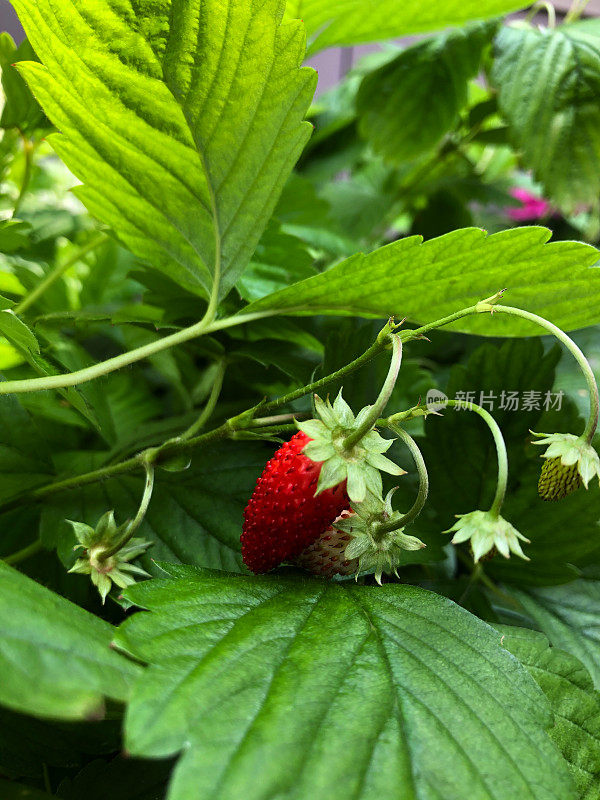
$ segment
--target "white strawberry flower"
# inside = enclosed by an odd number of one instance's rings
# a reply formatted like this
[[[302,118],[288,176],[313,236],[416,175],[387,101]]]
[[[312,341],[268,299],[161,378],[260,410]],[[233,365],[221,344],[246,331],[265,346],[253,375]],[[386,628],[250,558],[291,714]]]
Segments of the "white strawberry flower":
[[[344,443],[348,436],[365,422],[373,406],[366,406],[355,416],[340,392],[333,404],[315,396],[315,409],[319,418],[298,423],[298,428],[313,440],[303,448],[303,453],[313,461],[322,463],[316,494],[333,487],[346,480],[348,497],[354,502],[362,502],[369,492],[380,498],[382,493],[382,481],[380,471],[397,476],[402,475],[406,472],[384,455],[393,443],[394,439],[384,439],[374,428],[365,434],[360,441],[349,449],[344,448]]]
[[[529,543],[531,541],[517,531],[512,524],[494,512],[477,510],[463,515],[458,515],[458,521],[446,533],[454,532],[451,544],[459,544],[470,540],[475,563],[495,548],[500,553],[506,558],[510,557],[511,552],[526,560],[531,560],[523,553],[519,540]]]

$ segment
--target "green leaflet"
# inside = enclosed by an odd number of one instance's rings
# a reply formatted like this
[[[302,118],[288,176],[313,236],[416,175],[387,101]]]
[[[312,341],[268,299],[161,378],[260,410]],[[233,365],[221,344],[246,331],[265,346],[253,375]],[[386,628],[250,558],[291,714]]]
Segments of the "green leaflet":
[[[524,27],[503,27],[497,39],[492,78],[499,91],[499,105],[510,126],[510,132],[515,143],[522,150],[526,164],[532,168],[551,199],[569,211],[582,204],[596,202],[600,191],[600,36],[597,25],[589,26],[584,22],[573,26],[565,25],[555,30]]]
[[[0,502],[49,481],[54,472],[50,449],[45,439],[40,435],[40,431],[33,419],[14,396],[7,395],[0,398]]]
[[[0,64],[2,87],[5,98],[4,106],[0,118],[0,127],[5,129],[16,128],[24,132],[30,132],[44,125],[44,116],[39,106],[14,66],[16,62],[27,60],[36,60],[36,55],[26,39],[17,47],[11,36],[4,31],[0,36]],[[4,249],[0,242],[0,252]]]
[[[63,800],[105,800],[107,790],[109,786],[111,800],[162,800],[172,766],[172,762],[143,760],[120,756],[107,762],[94,761],[86,765],[74,779],[62,781],[59,787],[59,797]]]
[[[593,683],[588,672],[578,660],[564,651],[549,647],[546,637],[536,632],[525,629],[506,626],[496,626],[503,635],[502,643],[526,667],[547,696],[554,714],[554,724],[549,734],[569,764],[579,795],[579,800],[598,800],[600,796],[600,694],[594,690]]]
[[[15,0],[14,5],[43,65],[31,63],[19,66],[34,94],[62,134],[50,137],[56,151],[84,185],[74,190],[90,211],[110,227],[134,254],[194,293],[208,297],[215,282],[220,284],[219,296],[226,294],[242,272],[260,237],[283,185],[309,135],[310,126],[301,121],[313,95],[316,76],[312,70],[298,68],[304,55],[304,32],[299,22],[280,22],[280,0],[246,0],[145,3],[122,0]]]
[[[194,795],[209,800],[253,800],[267,797],[348,799],[394,798],[398,800],[464,800],[466,786],[473,797],[500,800],[571,800],[575,797],[567,767],[543,730],[550,723],[549,710],[539,689],[519,663],[500,646],[500,635],[452,602],[414,587],[388,585],[378,589],[310,580],[232,577],[185,567],[165,567],[177,579],[146,582],[127,590],[129,599],[152,612],[134,615],[118,629],[116,645],[151,664],[135,688],[126,719],[126,746],[133,754],[160,757],[184,751],[170,784],[169,800],[187,800]]]
[[[570,330],[600,322],[600,269],[590,269],[598,259],[598,251],[589,245],[576,242],[548,242],[551,233],[543,227],[523,227],[488,235],[479,228],[462,229],[425,242],[418,236],[409,237],[380,248],[369,254],[360,253],[345,260],[320,275],[307,279],[250,304],[242,312],[269,311],[282,314],[310,314],[319,313],[385,317],[393,315],[415,322],[425,323],[452,313],[506,288],[505,304],[522,307],[549,318],[562,329]],[[528,336],[540,331],[530,323],[496,314],[491,318],[465,318],[451,325],[453,330],[496,336]]]
[[[533,590],[526,592],[511,588],[510,592],[517,600],[529,619],[547,635],[552,644],[570,653],[581,661],[590,672],[596,686],[600,686],[600,582],[591,580],[580,580],[564,585]]]
[[[471,20],[489,19],[525,7],[529,3],[516,0],[436,0],[432,4],[421,0],[288,0],[286,7],[286,18],[300,18],[304,21],[310,41],[309,54],[331,46],[355,44],[435,30],[462,24]]]
[[[103,712],[103,695],[123,702],[127,699],[132,681],[140,671],[139,667],[111,650],[109,646],[113,628],[107,623],[36,583],[10,567],[0,563],[0,671],[2,675],[0,686],[0,702],[12,709],[42,717],[69,719],[82,719],[101,716]]]
[[[11,782],[0,779],[0,790],[2,793],[3,800],[52,800],[53,795],[47,793],[24,785]]]
[[[396,162],[406,161],[416,157],[434,147],[453,125],[467,100],[468,82],[478,71],[483,49],[493,36],[496,26],[491,24],[478,24],[430,38],[402,51],[397,57],[365,77],[358,92],[357,105],[360,132],[386,159]]]
[[[40,348],[37,339],[30,329],[10,310],[0,310],[0,335],[4,336],[8,341],[20,350],[25,352],[33,356],[40,353]]]

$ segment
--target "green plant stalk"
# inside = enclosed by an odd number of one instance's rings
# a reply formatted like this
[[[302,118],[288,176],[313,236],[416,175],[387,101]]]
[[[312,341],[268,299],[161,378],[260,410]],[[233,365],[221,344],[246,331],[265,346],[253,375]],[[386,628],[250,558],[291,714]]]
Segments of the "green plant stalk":
[[[377,399],[363,423],[344,439],[343,448],[347,453],[351,451],[374,426],[387,405],[395,386],[401,365],[403,348],[401,339],[395,334],[391,334],[392,348],[392,357],[388,374]]]
[[[581,436],[590,445],[598,426],[600,410],[600,399],[598,387],[593,371],[586,357],[574,341],[563,331],[555,325],[544,318],[533,313],[517,308],[501,305],[494,305],[494,312],[499,312],[522,318],[537,324],[544,328],[557,338],[572,354],[576,360],[586,380],[590,396],[590,413],[584,430]]]
[[[573,0],[570,8],[565,18],[564,23],[567,24],[577,21],[581,16],[589,3],[589,0]]]
[[[268,311],[237,315],[216,321],[213,316],[215,308],[213,300],[216,295],[213,290],[210,303],[203,318],[197,323],[163,338],[94,365],[71,373],[37,378],[0,382],[0,394],[25,393],[70,387],[78,385],[108,374],[170,348],[207,334],[256,320],[279,315],[280,311],[276,309]],[[400,334],[403,343],[418,338],[428,331],[441,327],[468,315],[488,310],[472,306],[414,330]],[[346,374],[366,362],[383,349],[383,344],[376,342],[367,352],[353,363],[360,362],[349,369],[344,368],[336,373],[336,377]],[[274,410],[282,405],[306,394],[304,387],[273,402],[263,405],[265,409]],[[310,384],[315,390],[326,384],[327,380],[323,379]],[[287,314],[295,309],[286,309]]]
[[[12,217],[15,218],[18,214],[20,210],[31,180],[35,147],[32,141],[27,138],[22,132],[20,132],[23,143],[23,149],[25,162],[25,166],[20,191],[14,206]]]
[[[88,243],[77,250],[77,252],[63,263],[50,270],[41,282],[24,298],[13,308],[14,313],[21,314],[37,301],[42,294],[51,286],[71,267],[85,256],[108,240],[108,235],[101,233],[91,239]]]
[[[185,441],[196,436],[210,418],[216,407],[222,388],[227,365],[225,360],[223,359],[217,363],[217,369],[213,385],[209,396],[207,402],[195,423],[192,424],[178,439]]]
[[[215,331],[274,315],[267,312],[229,317],[222,320],[213,321],[208,318],[209,308],[203,318],[197,323],[174,333],[168,336],[89,367],[70,373],[46,377],[0,382],[0,394],[25,393],[70,387],[90,381],[142,360],[177,345]]]
[[[416,465],[419,477],[419,489],[414,503],[410,510],[398,520],[394,523],[384,523],[378,526],[378,533],[385,533],[403,528],[412,523],[421,512],[427,501],[429,489],[429,481],[427,468],[421,452],[416,442],[404,429],[393,423],[388,422],[387,425],[409,449]]]
[[[540,0],[533,5],[525,19],[526,23],[530,23],[539,11],[544,10],[547,12],[548,18],[548,28],[553,30],[556,26],[556,13],[553,4],[548,0]]]
[[[124,536],[110,548],[104,551],[98,555],[98,560],[103,562],[118,553],[133,537],[135,533],[143,521],[149,506],[152,496],[154,484],[154,466],[149,460],[143,462],[146,474],[146,478],[143,495],[135,517],[126,528]]]
[[[35,555],[43,550],[43,546],[41,541],[39,539],[22,549],[5,557],[2,559],[5,564],[14,565]]]
[[[506,493],[508,477],[508,459],[506,445],[501,431],[497,423],[491,414],[484,408],[474,403],[465,401],[447,400],[447,406],[468,410],[477,413],[489,427],[493,437],[497,453],[498,474],[496,492],[491,506],[489,512],[494,515],[498,516],[504,501]]]

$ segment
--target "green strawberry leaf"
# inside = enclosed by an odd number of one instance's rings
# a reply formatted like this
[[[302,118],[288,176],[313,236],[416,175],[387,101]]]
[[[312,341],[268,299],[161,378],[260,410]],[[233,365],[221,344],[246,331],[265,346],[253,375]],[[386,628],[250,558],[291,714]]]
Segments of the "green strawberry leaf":
[[[23,777],[34,779],[43,779],[44,767],[77,768],[83,767],[90,755],[116,752],[120,747],[120,720],[62,722],[41,720],[0,707],[0,772],[13,779]]]
[[[119,757],[109,761],[95,760],[85,766],[76,777],[62,781],[57,790],[57,796],[63,800],[105,800],[107,787],[110,787],[110,800],[158,800],[163,798],[169,776],[173,766],[171,762],[143,760]]]
[[[54,471],[48,446],[35,421],[14,396],[4,395],[0,397],[0,502],[43,483],[49,482]]]
[[[471,20],[484,20],[526,7],[528,3],[516,0],[438,0],[434,3],[426,3],[421,0],[379,0],[366,4],[361,0],[286,0],[286,18],[301,18],[304,22],[311,41],[309,51],[310,55],[327,47],[356,44],[437,30],[466,23]]]
[[[478,71],[483,49],[491,40],[497,26],[493,24],[477,24],[428,39],[402,51],[398,56],[363,79],[357,98],[360,134],[373,145],[374,149],[388,160],[396,162],[408,161],[435,147],[457,120],[459,112],[467,102],[469,81]]]
[[[595,690],[589,673],[577,659],[565,652],[548,646],[548,640],[541,634],[525,629],[506,626],[497,626],[503,635],[503,646],[516,656],[539,684],[550,703],[554,718],[554,725],[548,733],[569,764],[579,796],[579,800],[598,800],[600,796],[600,694]]]
[[[0,789],[3,800],[51,800],[54,796],[40,790],[25,785],[3,780],[0,777]]]
[[[280,22],[279,0],[257,3],[231,0],[226,14],[220,0],[182,4],[173,0],[159,4],[110,2],[91,4],[86,0],[14,0],[14,6],[43,64],[20,64],[19,71],[61,134],[49,138],[56,151],[84,185],[73,190],[92,214],[108,225],[134,254],[197,295],[208,297],[217,287],[221,297],[233,286],[249,260],[286,179],[309,136],[310,126],[301,121],[313,95],[316,76],[312,70],[298,68],[304,54],[304,32],[299,22]]]
[[[241,313],[268,312],[274,314],[326,314],[383,317],[396,315],[421,324],[453,313],[508,287],[504,302],[548,317],[566,331],[600,322],[600,269],[592,269],[599,256],[597,249],[582,243],[560,241],[547,243],[551,233],[543,227],[523,227],[488,235],[477,227],[458,230],[426,242],[418,236],[411,236],[382,247],[367,255],[360,253],[345,260],[323,273],[295,284],[250,304]],[[467,317],[452,324],[452,330],[496,336],[528,336],[539,332],[533,324],[497,313],[492,319]]]
[[[500,634],[448,600],[410,586],[361,587],[311,580],[235,577],[182,567],[175,569],[178,578],[145,582],[127,590],[128,599],[151,612],[134,614],[117,632],[116,645],[150,664],[136,687],[126,715],[125,744],[133,755],[163,757],[184,751],[170,783],[169,800],[194,797],[250,800],[267,797],[392,798],[464,800],[466,786],[476,796],[510,800],[520,796],[540,800],[575,798],[567,766],[544,733],[552,718],[541,691],[521,665],[500,646]]]
[[[34,356],[40,353],[40,349],[39,344],[35,336],[25,323],[10,310],[0,310],[0,335],[4,336],[7,340],[19,350]]]
[[[15,63],[22,61],[33,61],[38,60],[29,42],[25,40],[17,47],[10,34],[3,32],[0,36],[0,66],[4,103],[0,119],[0,127],[5,129],[16,128],[23,132],[31,132],[38,128],[48,124],[41,109],[20,75],[14,67]],[[0,246],[0,251],[5,252],[4,248]]]
[[[578,205],[596,202],[600,191],[600,108],[598,101],[600,90],[600,35],[596,27],[588,28],[584,21],[576,25],[562,25],[557,29],[504,26],[497,37],[492,79],[498,89],[499,108],[509,123],[511,137],[551,199],[570,212]]]
[[[103,697],[121,701],[127,700],[132,682],[141,669],[109,648],[113,627],[36,583],[10,567],[0,563],[0,580],[2,587],[0,594],[0,669],[2,676],[0,687],[0,703],[11,709],[43,717],[66,719],[82,719],[104,716]]]
[[[506,620],[511,621],[515,614],[523,614],[519,622],[532,625],[544,632],[553,645],[566,651],[581,661],[589,671],[597,688],[600,687],[600,582],[591,580],[580,580],[564,585],[522,591],[513,587],[507,590],[516,602],[514,606],[509,605],[500,608]]]
[[[4,220],[0,222],[0,253],[11,253],[29,247],[30,243],[30,239],[31,227],[30,223],[18,220]],[[7,308],[15,304],[11,303]],[[3,303],[0,308],[4,308]],[[0,40],[2,35],[0,33]]]

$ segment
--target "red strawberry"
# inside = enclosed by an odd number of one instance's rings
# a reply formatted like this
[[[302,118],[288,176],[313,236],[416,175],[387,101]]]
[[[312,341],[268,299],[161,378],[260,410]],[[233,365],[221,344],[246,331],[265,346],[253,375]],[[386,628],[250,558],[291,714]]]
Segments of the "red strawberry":
[[[345,560],[344,552],[352,537],[349,533],[339,531],[330,525],[325,532],[303,551],[294,562],[299,566],[316,575],[329,578],[337,574],[342,575],[351,575],[357,573],[359,566],[358,559]],[[335,521],[352,516],[352,511],[344,510]]]
[[[311,439],[306,434],[299,432],[280,448],[266,465],[246,508],[241,539],[243,560],[250,570],[256,573],[267,572],[285,561],[294,560],[325,531],[344,509],[349,508],[349,499],[346,493],[346,482],[314,496],[322,464],[311,460],[300,452]]]

